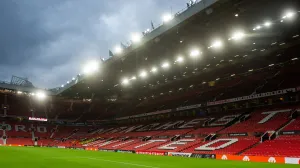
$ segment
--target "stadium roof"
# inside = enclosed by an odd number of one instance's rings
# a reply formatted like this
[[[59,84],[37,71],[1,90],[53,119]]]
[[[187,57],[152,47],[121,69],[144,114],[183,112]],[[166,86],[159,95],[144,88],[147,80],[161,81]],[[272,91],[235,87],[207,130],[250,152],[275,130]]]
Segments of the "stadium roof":
[[[267,0],[258,1],[246,0],[221,0],[194,15],[160,35],[154,38],[149,38],[146,43],[137,44],[126,52],[116,55],[108,61],[101,63],[99,70],[96,74],[89,75],[84,77],[80,74],[69,82],[74,84],[59,94],[63,97],[76,98],[80,99],[94,96],[99,99],[110,100],[125,102],[129,100],[137,100],[152,93],[168,92],[173,90],[164,90],[167,88],[181,88],[180,85],[194,81],[208,82],[214,80],[219,80],[220,77],[218,73],[222,72],[222,68],[231,67],[236,70],[236,74],[244,72],[238,67],[243,66],[250,69],[261,68],[279,61],[277,57],[271,57],[273,54],[278,55],[286,48],[291,47],[299,43],[298,39],[299,33],[299,19],[298,14],[299,5],[297,1],[289,0],[286,1],[276,0],[271,1]],[[169,26],[166,23],[162,28]],[[175,15],[173,21],[177,19]],[[238,40],[243,37],[244,39]]]

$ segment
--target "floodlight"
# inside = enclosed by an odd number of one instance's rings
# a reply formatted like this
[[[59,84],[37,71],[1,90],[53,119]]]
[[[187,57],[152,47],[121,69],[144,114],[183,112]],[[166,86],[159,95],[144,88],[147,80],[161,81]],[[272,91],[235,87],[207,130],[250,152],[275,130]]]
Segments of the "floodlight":
[[[67,85],[68,84],[71,82],[67,81]]]
[[[129,84],[129,80],[126,78],[125,77],[122,81],[123,86],[124,85],[128,85]]]
[[[233,39],[231,40],[238,40],[236,41],[240,40],[245,37],[245,35],[242,31],[238,31],[234,33],[233,34],[232,36],[229,40]]]
[[[184,59],[182,56],[179,56],[176,60],[176,62],[181,63],[185,60]]]
[[[139,43],[141,41],[142,37],[143,36],[139,33],[133,33],[131,37],[132,42],[135,43]]]
[[[143,70],[142,72],[141,70],[140,77],[143,78],[147,77],[147,72]]]
[[[240,14],[235,14],[235,17],[238,17],[239,15]]]
[[[216,40],[216,42],[215,40],[209,48],[221,48],[223,46],[223,42],[220,40]]]
[[[162,65],[162,68],[168,68],[170,66],[168,62],[164,62]]]
[[[256,29],[257,30],[261,29],[261,26],[260,25],[256,26],[255,30]]]
[[[164,14],[162,18],[163,22],[166,23],[173,19],[173,16],[170,14]]]
[[[75,80],[75,77],[73,77],[72,80]]]
[[[20,91],[17,91],[17,94],[22,94],[24,92]]]
[[[197,49],[192,49],[190,53],[190,56],[194,58],[197,57],[201,54],[199,50]]]
[[[268,21],[264,23],[265,28],[266,27],[269,27],[273,24],[269,21]]]
[[[89,62],[85,64],[87,65],[85,65],[83,70],[84,74],[89,75],[94,73],[98,71],[99,69],[99,63],[96,61],[89,61]]]
[[[284,16],[283,15],[282,19],[290,19],[294,17],[295,13],[291,11],[287,11],[289,12],[286,12]]]
[[[134,76],[130,79],[132,80],[136,80],[136,76]]]
[[[294,61],[299,59],[297,58],[297,56],[296,58],[290,59]]]
[[[61,85],[62,89],[64,86],[65,85]]]
[[[44,100],[46,98],[46,94],[43,92],[37,92],[36,94],[36,98],[39,100]]]
[[[156,73],[157,72],[157,68],[156,67],[152,67],[151,72]]]
[[[120,54],[124,51],[123,50],[120,46],[116,46],[114,50],[114,51],[116,54]]]

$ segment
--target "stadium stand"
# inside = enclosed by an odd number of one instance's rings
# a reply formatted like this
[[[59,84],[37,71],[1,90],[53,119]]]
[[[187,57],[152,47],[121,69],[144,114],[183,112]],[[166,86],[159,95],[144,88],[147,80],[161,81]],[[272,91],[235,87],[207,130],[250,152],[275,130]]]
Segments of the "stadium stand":
[[[298,136],[281,136],[273,140],[268,140],[254,147],[243,153],[243,155],[249,155],[247,156],[253,155],[272,156],[281,156],[286,157],[284,156],[295,157],[300,157],[300,151],[299,153],[300,145],[300,137]]]
[[[261,1],[233,1],[227,0],[192,16],[174,27],[165,23],[157,32],[167,30],[149,42],[145,42],[141,48],[136,45],[128,46],[127,51],[117,57],[112,56],[108,61],[101,62],[101,66],[108,73],[94,74],[87,78],[83,75],[79,75],[66,85],[55,89],[44,101],[36,101],[32,93],[28,91],[21,93],[14,89],[0,89],[0,103],[2,107],[0,111],[0,144],[18,146],[47,146],[51,147],[125,151],[160,152],[160,153],[175,152],[199,154],[251,156],[281,157],[300,157],[300,122],[299,111],[300,91],[299,32],[299,18],[286,21],[281,17],[272,22],[272,29],[262,24],[257,28],[252,27],[262,15],[267,18],[273,16],[275,11],[281,11],[280,6],[287,1],[274,0],[261,8]],[[215,50],[214,46],[199,46],[198,56],[202,54],[200,59],[191,59],[193,51],[186,51],[190,44],[196,44],[211,38],[210,32],[227,33],[237,24],[239,24],[242,19],[248,40],[236,42],[231,37],[223,39],[225,49]],[[177,59],[172,62],[179,53],[186,59],[184,64],[180,64]],[[242,10],[248,13],[235,17],[235,13]],[[144,69],[144,73],[136,74],[137,69]],[[267,37],[263,34],[268,31],[272,31]],[[145,34],[145,39],[153,36]],[[169,62],[157,62],[162,60],[169,60]],[[224,25],[227,21],[230,26]],[[152,66],[158,69],[154,71]]]
[[[248,120],[241,122],[225,129],[220,132],[221,133],[225,134],[226,133],[242,133],[246,132],[259,133],[263,133],[267,131],[274,131],[280,128],[281,127],[290,120],[291,110],[293,109],[272,109],[274,110],[266,111],[257,111],[251,114]]]
[[[34,144],[33,140],[29,138],[7,138],[7,145],[26,145],[33,146]]]
[[[259,138],[251,137],[240,138],[234,137],[230,137],[232,138],[219,138],[212,141],[200,143],[189,148],[183,151],[183,152],[187,152],[203,154],[237,154],[247,148],[250,147],[259,142]]]

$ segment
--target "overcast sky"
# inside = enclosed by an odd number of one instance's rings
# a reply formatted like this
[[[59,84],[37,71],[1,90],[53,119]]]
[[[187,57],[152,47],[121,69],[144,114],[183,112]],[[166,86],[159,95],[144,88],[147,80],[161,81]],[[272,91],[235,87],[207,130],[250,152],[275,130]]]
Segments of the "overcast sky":
[[[131,32],[139,31],[140,32],[151,27],[151,19],[155,25],[161,24],[161,14],[172,11],[174,13],[186,7],[187,0],[0,0],[0,61],[0,80],[4,80],[9,81],[12,75],[23,77],[27,77],[35,86],[43,88],[53,88],[65,83],[81,71],[82,63],[89,59],[108,57],[108,49],[112,49],[115,45],[129,40]]]

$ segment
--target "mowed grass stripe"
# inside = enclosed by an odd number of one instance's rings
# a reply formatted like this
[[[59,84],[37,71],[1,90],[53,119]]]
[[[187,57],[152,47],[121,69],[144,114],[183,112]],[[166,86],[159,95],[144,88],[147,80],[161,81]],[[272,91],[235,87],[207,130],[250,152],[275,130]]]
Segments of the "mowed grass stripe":
[[[86,151],[67,149],[45,148],[14,147],[0,147],[0,162],[2,167],[23,168],[99,168],[168,168],[197,168],[201,167],[206,168],[254,168],[287,168],[291,167],[295,168],[300,165],[286,165],[280,164],[258,163],[214,160],[210,159],[187,158],[163,156],[155,156],[108,152]]]

